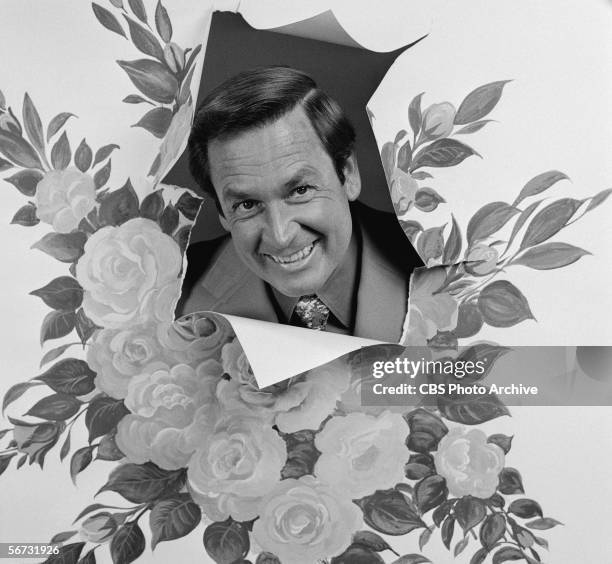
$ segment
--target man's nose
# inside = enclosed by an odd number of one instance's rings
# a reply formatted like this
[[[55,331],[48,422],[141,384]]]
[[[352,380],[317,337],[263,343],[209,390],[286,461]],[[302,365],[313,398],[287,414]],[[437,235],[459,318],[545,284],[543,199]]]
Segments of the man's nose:
[[[264,228],[264,242],[279,251],[285,249],[291,244],[299,229],[298,225],[294,218],[292,211],[282,204],[269,206],[266,210],[265,217],[266,222]]]

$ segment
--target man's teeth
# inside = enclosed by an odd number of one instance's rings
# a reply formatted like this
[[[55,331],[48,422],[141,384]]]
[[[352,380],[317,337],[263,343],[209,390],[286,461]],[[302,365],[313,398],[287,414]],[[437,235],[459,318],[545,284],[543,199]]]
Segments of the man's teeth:
[[[266,255],[275,262],[281,264],[288,264],[297,262],[304,259],[309,256],[314,248],[314,241],[313,243],[297,252],[287,256],[277,256],[269,254]]]

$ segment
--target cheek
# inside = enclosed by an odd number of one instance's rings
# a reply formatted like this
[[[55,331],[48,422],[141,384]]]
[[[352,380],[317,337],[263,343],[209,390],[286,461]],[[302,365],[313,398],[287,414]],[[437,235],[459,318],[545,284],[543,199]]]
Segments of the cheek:
[[[256,251],[259,243],[260,235],[259,236],[260,231],[255,221],[248,222],[238,222],[231,226],[231,236],[235,247],[238,252],[243,255],[249,255]]]

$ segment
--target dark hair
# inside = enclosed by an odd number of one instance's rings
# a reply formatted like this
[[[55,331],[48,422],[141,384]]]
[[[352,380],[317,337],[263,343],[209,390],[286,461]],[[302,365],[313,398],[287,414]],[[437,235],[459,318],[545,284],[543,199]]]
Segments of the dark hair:
[[[208,143],[212,140],[231,136],[252,128],[268,124],[278,119],[299,105],[303,107],[323,146],[333,161],[336,172],[341,182],[345,181],[344,171],[347,160],[353,152],[355,141],[354,128],[336,101],[319,89],[315,81],[305,73],[288,67],[272,66],[251,69],[240,73],[225,81],[208,94],[197,110],[188,143],[190,172],[202,190],[213,197],[220,212],[219,202],[210,178],[208,158]]]

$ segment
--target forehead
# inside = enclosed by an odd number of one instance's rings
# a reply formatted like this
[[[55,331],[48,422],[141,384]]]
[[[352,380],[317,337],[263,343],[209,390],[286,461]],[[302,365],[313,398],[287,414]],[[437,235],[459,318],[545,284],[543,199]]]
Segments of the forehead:
[[[309,119],[302,107],[298,106],[277,120],[268,124],[250,129],[228,138],[211,140],[208,147],[208,155],[211,179],[218,194],[229,188],[256,187],[261,184],[268,186],[275,182],[281,183],[289,181],[296,172],[310,171],[314,174],[326,174],[332,163]]]

